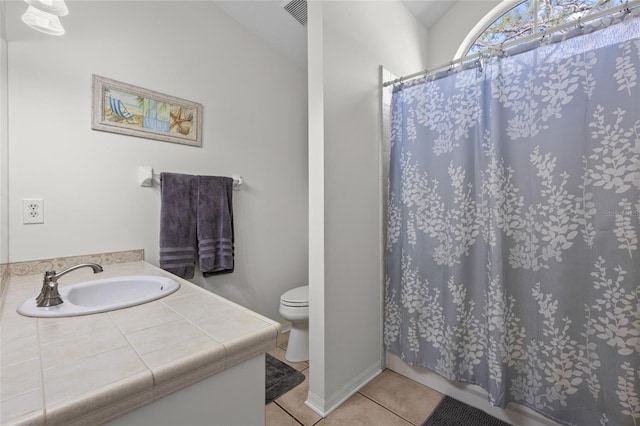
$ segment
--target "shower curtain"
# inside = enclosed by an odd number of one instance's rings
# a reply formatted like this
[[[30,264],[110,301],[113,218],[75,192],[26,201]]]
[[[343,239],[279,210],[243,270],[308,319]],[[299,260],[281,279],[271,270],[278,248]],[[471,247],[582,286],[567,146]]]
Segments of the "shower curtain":
[[[499,57],[484,58],[479,64],[395,87],[392,100],[391,156],[387,210],[387,247],[384,339],[387,348],[409,364],[428,368],[451,380],[478,384],[488,391],[490,403],[503,407],[510,401],[521,403],[561,423],[575,425],[640,425],[640,251],[638,245],[640,221],[640,19],[632,12],[625,17],[610,17],[584,27],[579,35],[564,36],[562,40],[544,40]]]

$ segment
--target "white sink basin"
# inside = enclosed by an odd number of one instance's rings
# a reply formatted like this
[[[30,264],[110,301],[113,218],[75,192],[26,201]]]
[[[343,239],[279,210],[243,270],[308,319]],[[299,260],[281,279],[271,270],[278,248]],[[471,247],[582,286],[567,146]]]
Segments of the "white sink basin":
[[[166,296],[180,289],[180,284],[171,278],[158,276],[125,276],[85,282],[59,288],[60,295],[64,303],[51,307],[37,307],[35,297],[30,298],[20,305],[17,310],[22,315],[34,317],[61,317],[83,315],[104,312],[124,308],[149,302]]]

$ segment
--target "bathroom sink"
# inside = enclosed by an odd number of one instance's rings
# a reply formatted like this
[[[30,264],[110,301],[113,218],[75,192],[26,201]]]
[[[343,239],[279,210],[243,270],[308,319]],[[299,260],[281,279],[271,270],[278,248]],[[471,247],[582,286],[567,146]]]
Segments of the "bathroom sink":
[[[20,305],[17,311],[22,315],[34,317],[61,317],[83,315],[104,312],[124,308],[149,302],[166,296],[180,289],[180,284],[171,278],[158,276],[125,276],[84,282],[59,288],[59,292],[64,303],[50,307],[37,307],[35,297],[30,298]]]

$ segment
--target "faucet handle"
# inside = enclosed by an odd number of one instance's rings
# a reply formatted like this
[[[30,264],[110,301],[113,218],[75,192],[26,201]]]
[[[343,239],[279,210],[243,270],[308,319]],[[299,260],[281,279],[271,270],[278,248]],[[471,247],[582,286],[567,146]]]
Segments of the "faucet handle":
[[[43,282],[43,283],[47,283],[53,281],[54,281],[57,279],[55,270],[49,270],[44,273]]]
[[[57,276],[55,271],[47,271],[44,276],[42,289],[39,295],[36,299],[37,307],[45,307],[56,306],[64,303],[59,293],[58,289]]]

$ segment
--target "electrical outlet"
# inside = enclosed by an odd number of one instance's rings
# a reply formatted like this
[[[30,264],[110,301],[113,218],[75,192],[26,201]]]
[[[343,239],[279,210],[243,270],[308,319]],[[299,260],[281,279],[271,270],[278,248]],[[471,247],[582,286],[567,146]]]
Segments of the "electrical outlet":
[[[23,199],[23,224],[40,224],[44,223],[44,206],[43,199]]]

